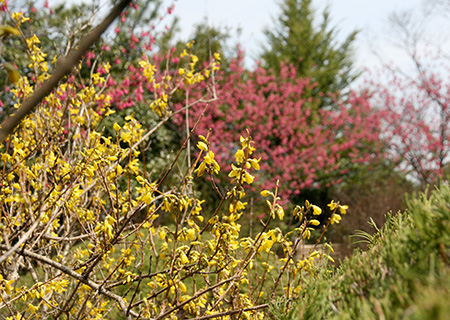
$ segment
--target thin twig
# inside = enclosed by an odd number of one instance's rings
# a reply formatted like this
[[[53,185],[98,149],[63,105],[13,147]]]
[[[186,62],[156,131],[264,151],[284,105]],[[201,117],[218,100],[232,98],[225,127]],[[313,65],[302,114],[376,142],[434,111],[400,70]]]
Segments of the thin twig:
[[[27,115],[47,96],[56,88],[60,80],[65,76],[71,73],[73,69],[78,63],[81,58],[94,43],[98,41],[103,33],[122,11],[127,6],[133,1],[131,0],[122,0],[118,5],[113,8],[108,16],[90,33],[86,37],[79,45],[78,48],[71,52],[68,56],[61,59],[51,77],[28,98],[23,102],[20,108],[1,125],[0,130],[0,142],[3,142],[19,123]]]
[[[22,255],[41,262],[53,267],[85,284],[92,288],[96,290],[100,293],[116,301],[119,305],[121,309],[125,312],[127,311],[128,307],[124,299],[118,295],[105,289],[105,288],[73,270],[72,269],[49,258],[30,251],[25,249],[18,251],[18,254]],[[139,316],[136,312],[130,310],[130,314],[135,317]],[[6,246],[0,244],[0,250],[5,250]]]

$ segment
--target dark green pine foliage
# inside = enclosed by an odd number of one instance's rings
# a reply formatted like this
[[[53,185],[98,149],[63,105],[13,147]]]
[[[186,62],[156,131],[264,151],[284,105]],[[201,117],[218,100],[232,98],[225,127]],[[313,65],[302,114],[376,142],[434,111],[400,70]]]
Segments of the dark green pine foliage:
[[[310,77],[317,85],[311,93],[315,97],[319,92],[326,93],[336,93],[346,88],[358,75],[353,69],[352,45],[358,32],[352,32],[341,44],[337,40],[338,29],[330,24],[330,16],[328,8],[322,12],[319,22],[311,0],[283,0],[281,7],[281,13],[275,21],[276,25],[273,29],[266,29],[267,44],[261,57],[265,69],[271,69],[278,74],[282,62],[291,64],[296,68],[298,77]],[[326,101],[322,101],[321,106],[326,105]]]

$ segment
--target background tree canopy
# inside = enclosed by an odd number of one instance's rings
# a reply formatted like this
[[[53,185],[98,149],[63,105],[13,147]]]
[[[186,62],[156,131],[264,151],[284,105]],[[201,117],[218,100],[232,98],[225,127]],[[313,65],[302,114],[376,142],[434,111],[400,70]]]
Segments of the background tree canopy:
[[[358,31],[351,32],[343,43],[339,43],[336,39],[339,27],[331,25],[329,10],[325,9],[321,14],[321,20],[318,19],[312,0],[283,0],[281,4],[281,13],[275,20],[276,24],[274,29],[265,29],[266,41],[262,55],[263,67],[267,69],[272,69],[275,73],[280,74],[282,62],[288,64],[296,69],[297,77],[303,77],[310,78],[312,83],[317,83],[315,87],[310,94],[315,96],[319,93],[336,93],[346,88],[358,75],[353,66],[353,43]],[[322,102],[322,106],[326,106],[330,101],[327,99]]]

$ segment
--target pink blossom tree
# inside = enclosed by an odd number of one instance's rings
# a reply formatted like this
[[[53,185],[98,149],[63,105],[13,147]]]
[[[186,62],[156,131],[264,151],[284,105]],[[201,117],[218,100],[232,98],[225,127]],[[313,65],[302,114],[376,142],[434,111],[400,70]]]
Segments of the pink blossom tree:
[[[399,170],[403,171],[411,179],[422,186],[427,184],[434,183],[447,172],[450,159],[450,83],[448,77],[450,70],[450,59],[443,49],[442,44],[436,45],[434,40],[427,36],[426,31],[423,27],[425,21],[435,20],[440,17],[435,13],[431,12],[416,20],[410,11],[401,15],[392,15],[393,30],[397,32],[396,41],[409,63],[404,65],[386,64],[378,76],[372,76],[368,82],[374,93],[370,102],[384,114],[382,123],[383,133],[382,137],[387,146],[390,156]]]
[[[450,147],[450,112],[449,108],[450,98],[450,84],[440,71],[450,72],[449,66],[443,67],[439,70],[434,66],[426,66],[417,60],[417,77],[412,77],[396,72],[390,73],[387,84],[373,83],[375,92],[372,103],[379,106],[381,112],[386,115],[383,119],[383,139],[388,147],[390,157],[399,169],[406,173],[410,178],[422,185],[436,182],[438,177],[442,177],[448,167]]]
[[[350,92],[347,96],[334,96],[336,106],[332,108],[319,108],[320,97],[312,98],[309,93],[315,85],[308,79],[297,77],[295,69],[284,64],[278,77],[258,66],[254,71],[245,71],[242,64],[242,54],[235,60],[231,61],[228,72],[220,71],[216,77],[218,85],[216,89],[218,100],[211,103],[203,121],[198,125],[198,134],[205,134],[212,128],[211,141],[220,161],[225,163],[229,154],[237,146],[227,144],[222,141],[234,141],[248,129],[260,147],[261,169],[266,173],[261,182],[266,189],[274,188],[277,180],[281,183],[281,195],[286,199],[293,195],[300,194],[302,189],[329,187],[334,184],[339,184],[359,164],[372,162],[377,155],[378,149],[380,116],[372,110],[366,93]],[[191,111],[196,116],[204,110],[201,106]],[[197,96],[192,94],[193,100]]]

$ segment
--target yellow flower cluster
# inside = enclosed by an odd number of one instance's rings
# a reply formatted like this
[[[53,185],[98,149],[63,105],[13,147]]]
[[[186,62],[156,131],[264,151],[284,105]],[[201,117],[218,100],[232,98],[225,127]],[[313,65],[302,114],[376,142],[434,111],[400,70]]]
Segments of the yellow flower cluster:
[[[254,182],[254,177],[247,171],[252,167],[256,170],[260,170],[259,162],[262,158],[256,159],[252,159],[248,157],[252,154],[255,149],[252,145],[253,141],[252,141],[250,136],[245,138],[241,136],[240,139],[243,148],[237,150],[235,156],[238,166],[232,165],[232,170],[229,174],[229,177],[234,179],[232,183],[242,184],[244,182],[250,184]]]
[[[42,81],[46,80],[49,76],[47,72],[48,72],[48,64],[45,58],[48,55],[44,53],[38,45],[40,41],[35,34],[31,37],[26,40],[30,56],[31,62],[28,67],[35,70],[39,70],[43,73],[38,76],[38,81]]]
[[[342,218],[341,214],[346,214],[348,207],[347,205],[341,205],[338,201],[337,203],[333,200],[328,206],[332,212],[332,216],[330,218],[330,223],[332,224],[339,223]],[[340,215],[336,213],[339,208]]]
[[[116,251],[110,243],[117,233],[117,225],[144,206],[149,206],[154,198],[152,194],[155,184],[150,182],[142,174],[137,145],[141,142],[144,130],[140,124],[131,116],[125,118],[115,140],[97,131],[101,120],[113,113],[109,108],[111,99],[107,94],[101,93],[96,85],[105,82],[105,77],[93,73],[88,85],[83,87],[76,83],[61,83],[45,100],[34,113],[25,118],[6,144],[0,146],[1,181],[0,186],[0,205],[2,209],[2,223],[3,229],[0,244],[5,240],[2,236],[15,237],[17,228],[28,230],[33,222],[36,236],[26,245],[48,257],[58,253],[52,260],[66,264],[83,263],[101,249],[101,262],[106,270],[115,270],[117,261],[127,266],[131,265],[130,250],[124,250],[122,259],[110,256]],[[57,309],[66,290],[69,279],[56,279],[62,275],[59,270],[48,273],[49,278],[55,276],[54,280],[39,286],[11,286],[12,280],[0,279],[0,291],[7,293],[13,302],[19,298],[28,302],[26,313],[38,315],[41,309]],[[31,63],[37,79],[45,79],[47,70],[46,55],[38,48],[39,40],[34,34],[27,42]],[[19,107],[24,98],[34,91],[28,77],[22,77],[15,89],[11,90]],[[91,308],[92,319],[101,316],[106,310],[107,302]],[[119,268],[118,274],[121,280],[131,280],[134,274]],[[141,182],[140,186],[124,189],[120,186],[132,179]],[[77,239],[90,238],[83,246],[74,248],[69,245]],[[74,267],[74,272],[83,271],[86,267]],[[102,101],[101,107],[96,106],[96,101]],[[81,295],[80,300],[88,296]],[[94,303],[87,299],[88,304]]]
[[[207,137],[200,136],[197,146],[200,152],[195,163],[177,185],[162,187],[168,173],[153,181],[145,170],[141,145],[154,131],[143,128],[134,115],[113,121],[112,128],[100,128],[103,121],[114,112],[110,107],[111,97],[100,88],[108,75],[93,73],[82,83],[61,83],[36,111],[26,118],[0,149],[0,194],[1,222],[0,247],[2,254],[18,241],[23,241],[5,263],[7,267],[23,273],[26,280],[15,281],[0,275],[0,304],[8,305],[9,319],[61,318],[61,312],[88,319],[125,316],[166,319],[191,318],[208,316],[220,318],[264,319],[266,307],[276,293],[292,300],[300,291],[302,275],[312,275],[319,259],[332,260],[328,252],[314,250],[304,259],[295,259],[297,242],[293,242],[294,232],[299,238],[310,239],[312,230],[319,225],[320,208],[308,202],[295,208],[291,214],[302,224],[290,233],[285,234],[278,228],[269,229],[269,222],[276,218],[284,220],[285,211],[277,194],[279,190],[260,192],[266,198],[270,213],[254,233],[243,236],[242,220],[254,222],[245,189],[255,182],[254,171],[260,170],[260,158],[255,158],[256,148],[250,135],[241,138],[229,175],[231,186],[217,186],[221,170]],[[186,52],[181,55],[189,56],[187,68],[178,70],[179,79],[167,77],[156,80],[157,69],[146,60],[139,63],[145,76],[154,85],[156,98],[152,107],[160,116],[169,115],[167,106],[173,93],[184,85],[204,80],[208,75],[195,69],[199,58]],[[193,171],[200,177],[207,174],[220,202],[214,208],[185,187]],[[32,57],[31,61],[37,76],[45,75],[45,54],[40,54],[39,40],[33,35],[27,42]],[[14,93],[18,107],[25,96],[34,90],[27,77],[22,77]],[[333,213],[328,224],[337,222],[337,209],[342,215],[348,207],[332,202],[329,206]],[[220,56],[216,55],[208,70],[211,74],[218,66]]]
[[[153,85],[154,98],[149,107],[161,117],[167,114],[167,110],[172,94],[184,86],[188,86],[197,83],[199,83],[210,77],[211,73],[219,69],[221,57],[218,53],[214,54],[214,57],[210,64],[202,70],[198,70],[197,66],[199,59],[197,56],[190,53],[193,43],[194,42],[190,42],[185,45],[188,48],[189,52],[185,49],[180,53],[179,57],[181,61],[187,60],[184,67],[179,67],[174,77],[166,73],[166,74],[160,77],[161,79],[156,78],[157,70],[156,66],[152,64],[148,58],[144,59],[139,62],[143,75],[146,77],[148,82]]]
[[[199,137],[200,141],[198,142],[197,146],[201,151],[202,152],[206,152],[206,156],[205,154],[203,161],[200,165],[194,172],[196,172],[198,177],[201,177],[204,173],[205,171],[210,174],[213,172],[217,175],[220,171],[220,167],[218,163],[214,158],[215,157],[214,153],[210,150],[209,149],[209,143],[205,137],[201,135],[199,135]]]
[[[22,11],[18,12],[14,12],[11,14],[11,18],[16,21],[17,25],[18,26],[19,26],[23,23],[29,21],[30,19],[29,17],[25,17],[25,16]]]

